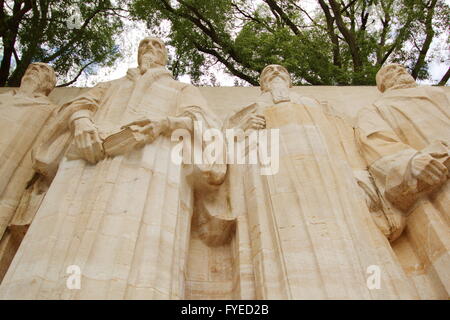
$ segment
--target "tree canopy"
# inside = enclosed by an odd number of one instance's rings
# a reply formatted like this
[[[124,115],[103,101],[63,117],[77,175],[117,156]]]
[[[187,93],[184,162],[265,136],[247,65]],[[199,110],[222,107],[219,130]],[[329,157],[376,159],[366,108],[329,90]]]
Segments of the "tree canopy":
[[[0,37],[2,41],[2,49],[0,69],[0,86],[18,86],[27,66],[32,62],[45,62],[53,66],[59,77],[67,81],[64,85],[73,84],[82,72],[90,72],[99,66],[112,65],[120,55],[115,44],[114,36],[120,32],[122,24],[120,2],[116,1],[114,6],[110,0],[83,1],[79,0],[0,0]],[[74,78],[67,79],[72,73]]]
[[[197,81],[205,67],[220,61],[229,73],[253,85],[258,85],[258,75],[265,65],[276,63],[286,66],[292,74],[296,84],[326,85],[374,85],[376,71],[386,62],[398,62],[407,65],[415,79],[429,79],[429,62],[434,53],[430,51],[432,41],[443,33],[448,32],[450,12],[445,0],[325,0],[309,1],[306,6],[304,0],[172,0],[134,0],[131,7],[134,17],[146,21],[149,28],[157,29],[163,21],[171,21],[170,44],[177,49],[171,67],[175,75],[190,74]]]
[[[0,0],[0,86],[17,86],[30,62],[46,62],[54,67],[62,86],[73,84],[81,74],[93,74],[100,68],[115,65],[123,52],[119,48],[120,40],[125,42],[124,22],[144,21],[152,35],[164,34],[171,51],[169,67],[176,77],[188,74],[197,85],[202,77],[208,76],[212,85],[216,82],[212,70],[218,66],[234,77],[237,85],[257,85],[259,73],[268,64],[282,64],[288,68],[296,85],[374,85],[376,73],[383,64],[393,62],[405,64],[417,80],[431,80],[430,62],[440,59],[449,61],[449,42],[450,10],[445,0],[213,0],[97,0],[93,1],[71,0]],[[450,76],[450,69],[439,83],[444,85]],[[436,44],[446,48],[443,53],[436,49]]]

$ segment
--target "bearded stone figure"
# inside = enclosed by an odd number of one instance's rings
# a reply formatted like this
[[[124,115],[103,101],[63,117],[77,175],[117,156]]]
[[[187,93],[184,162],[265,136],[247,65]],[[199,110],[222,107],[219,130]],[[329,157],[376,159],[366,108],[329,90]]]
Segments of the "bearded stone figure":
[[[0,95],[0,174],[1,178],[0,183],[0,239],[3,234],[17,206],[26,185],[33,175],[30,152],[42,128],[56,107],[47,97],[56,85],[56,77],[52,68],[45,63],[32,63],[27,69],[22,79],[20,88]]]
[[[41,132],[56,107],[48,98],[56,83],[56,78],[53,68],[44,63],[31,63],[27,69],[22,79],[20,88],[0,95],[0,224],[0,282],[3,277],[23,237],[24,232],[33,218],[34,210],[18,210],[21,198],[27,198],[26,195],[31,194],[37,184],[33,179],[34,173],[32,166],[31,154],[33,146],[39,141]],[[41,197],[33,200],[40,201]]]
[[[205,187],[220,185],[227,171],[224,165],[196,165],[194,169],[170,160],[173,143],[170,138],[171,132],[177,129],[193,130],[194,122],[202,124],[205,129],[219,126],[198,90],[193,86],[175,81],[166,68],[167,54],[164,43],[158,38],[146,38],[140,42],[138,53],[138,69],[129,69],[125,77],[98,85],[75,99],[62,105],[47,131],[46,139],[35,152],[34,167],[40,174],[54,179],[19,250],[0,287],[0,298],[6,299],[180,299],[184,297],[185,266],[194,199],[193,180]],[[79,270],[81,277],[79,290],[69,290],[70,274],[67,270]]]
[[[237,214],[237,256],[242,265],[239,270],[241,297],[248,299],[409,299],[418,297],[416,291],[398,263],[386,237],[381,233],[372,219],[362,190],[358,185],[354,176],[355,169],[363,170],[362,160],[355,166],[351,162],[357,151],[352,127],[348,125],[333,112],[332,108],[294,92],[288,71],[280,65],[269,65],[262,72],[260,78],[261,94],[256,103],[240,110],[226,121],[226,128],[241,128],[249,134],[252,130],[279,129],[279,171],[261,176],[261,165],[230,166],[230,173],[235,191],[231,196],[231,205]],[[368,272],[374,265],[381,268],[381,281],[379,290],[370,290],[367,282]]]
[[[450,162],[449,154],[450,134],[450,102],[444,91],[438,87],[418,86],[413,78],[402,65],[392,64],[380,69],[376,77],[377,85],[382,96],[371,105],[359,112],[357,124],[357,133],[360,149],[365,158],[377,186],[385,200],[402,212],[406,218],[406,228],[403,236],[412,246],[422,265],[416,273],[429,275],[433,280],[433,288],[442,288],[433,293],[434,297],[448,297],[450,293],[450,281],[448,267],[450,260],[450,186],[448,182]]]

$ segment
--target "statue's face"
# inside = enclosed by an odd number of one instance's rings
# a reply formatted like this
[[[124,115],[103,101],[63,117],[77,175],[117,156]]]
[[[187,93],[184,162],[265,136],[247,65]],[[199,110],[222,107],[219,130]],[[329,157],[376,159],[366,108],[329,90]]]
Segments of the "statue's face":
[[[49,66],[43,63],[31,63],[28,67],[24,75],[21,80],[21,88],[28,88],[34,92],[40,92],[47,95],[52,91],[56,84],[56,77],[53,69]]]
[[[163,67],[166,63],[167,55],[166,48],[164,44],[160,39],[154,38],[146,38],[142,40],[139,46],[138,59],[139,66],[145,69],[157,66],[158,65]]]
[[[398,64],[391,64],[381,69],[378,73],[376,78],[378,87],[381,92],[383,92],[388,89],[396,86],[414,84],[415,80],[407,71],[404,67]]]
[[[261,90],[264,91],[270,90],[274,86],[280,86],[291,87],[291,79],[289,74],[286,69],[282,66],[278,65],[270,65],[265,67],[261,74],[260,79]]]

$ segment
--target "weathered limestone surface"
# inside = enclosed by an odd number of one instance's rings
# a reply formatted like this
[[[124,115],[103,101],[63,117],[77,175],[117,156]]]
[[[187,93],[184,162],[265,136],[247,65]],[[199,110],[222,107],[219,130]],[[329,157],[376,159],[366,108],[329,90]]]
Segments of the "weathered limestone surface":
[[[125,77],[107,83],[103,83],[62,105],[49,125],[46,140],[35,149],[35,168],[43,176],[54,178],[42,204],[0,287],[0,298],[7,299],[180,299],[185,297],[186,262],[194,202],[192,181],[201,182],[205,192],[209,185],[220,184],[225,174],[224,165],[198,166],[195,171],[170,160],[173,143],[168,133],[178,128],[191,129],[194,119],[205,127],[219,127],[204,100],[195,87],[173,80],[166,68],[167,54],[164,44],[158,39],[148,38],[141,41],[139,48],[139,68],[129,70]],[[121,154],[109,157],[102,148],[100,140],[129,129],[137,135],[146,133],[147,142],[139,148],[124,147]],[[82,270],[81,287],[78,291],[66,287],[67,266],[76,265]]]
[[[261,175],[261,165],[239,166],[244,192],[237,195],[243,204],[250,241],[241,245],[250,247],[252,259],[255,299],[413,299],[417,297],[415,289],[408,281],[384,235],[380,233],[371,217],[363,192],[353,177],[353,169],[347,158],[357,157],[358,153],[349,154],[350,149],[343,147],[345,125],[328,105],[323,105],[311,98],[299,95],[289,89],[290,80],[287,71],[281,66],[273,65],[265,68],[261,76],[261,94],[253,108],[246,108],[238,113],[239,118],[247,119],[241,113],[264,113],[268,129],[280,129],[280,162],[279,171],[270,175]],[[373,265],[383,265],[382,288],[370,291],[365,282],[367,268]],[[259,129],[261,122],[256,119],[250,121],[255,129]],[[239,125],[239,120],[231,118],[228,125]],[[279,75],[281,79],[278,84],[275,79]]]
[[[32,166],[31,152],[33,147],[40,139],[45,125],[53,112],[58,107],[47,97],[56,84],[55,73],[51,67],[43,63],[33,63],[27,69],[21,83],[21,87],[0,94],[0,225],[0,279],[2,279],[27,229],[33,218],[42,196],[33,197],[35,204],[25,201],[27,196],[37,192],[37,188],[39,184],[39,179],[32,179],[35,175]]]
[[[366,86],[360,86],[356,87],[350,86],[346,87],[326,86],[306,86],[304,87],[293,87],[292,90],[302,95],[314,98],[320,101],[326,101],[341,112],[347,115],[352,119],[356,118],[358,110],[369,104],[381,95],[376,87]],[[209,106],[216,114],[220,118],[225,119],[233,110],[237,110],[252,103],[258,98],[261,90],[257,87],[198,87],[201,93],[207,101]],[[60,105],[76,97],[90,88],[65,87],[67,88],[56,88],[50,95],[50,99],[57,104]],[[0,93],[12,90],[11,88],[0,88]],[[444,87],[443,89],[450,94],[450,87]]]
[[[433,128],[436,105],[448,113],[450,89],[411,88],[412,92],[401,98],[373,87],[287,87],[275,77],[260,88],[196,88],[172,80],[157,61],[164,58],[163,43],[148,38],[140,47],[140,69],[130,69],[126,77],[91,88],[57,88],[48,96],[55,105],[61,106],[45,129],[27,133],[29,142],[14,165],[29,173],[16,190],[15,206],[5,224],[8,228],[0,243],[0,270],[8,271],[0,286],[0,299],[57,299],[317,299],[332,298],[355,299],[449,299],[449,249],[449,182],[440,176],[436,187],[410,191],[403,199],[387,181],[405,183],[405,176],[390,174],[390,164],[398,162],[394,169],[402,168],[408,150],[422,151],[444,165],[449,153],[445,144],[433,144],[434,140],[446,141],[450,130],[441,114],[439,120],[444,123]],[[254,116],[245,118],[243,127],[258,129],[265,127],[280,129],[280,170],[276,175],[260,176],[260,165],[235,165],[191,168],[174,164],[170,159],[170,131],[179,128],[192,130],[191,118],[221,128],[213,113],[232,127],[243,123],[230,121],[236,113],[257,102],[245,112],[265,115],[265,120]],[[375,106],[390,107],[382,101],[400,99],[399,107],[412,112],[405,118],[396,117],[398,127],[382,124],[381,135],[388,133],[388,142],[397,144],[392,148],[366,131],[376,116],[362,117]],[[97,142],[95,132],[102,140],[117,133],[116,140],[140,144],[139,136],[149,139],[142,148],[119,147],[108,158]],[[42,156],[34,155],[39,177],[32,181],[31,141],[40,134],[51,138],[37,149]],[[69,265],[81,266],[81,289],[69,290],[66,285]],[[369,265],[380,266],[382,288],[370,290],[366,283]],[[78,129],[90,134],[92,148],[72,135]],[[25,117],[9,108],[7,117],[17,117],[15,124],[20,132]],[[161,120],[150,129],[148,119],[163,119],[168,116],[169,124]],[[42,176],[51,185],[47,192]],[[357,128],[358,145],[352,127]],[[400,151],[402,155],[385,160]],[[128,131],[119,129],[126,122]],[[0,88],[0,94],[12,90]]]
[[[419,87],[403,66],[394,64],[382,68],[377,75],[377,84],[382,96],[370,105],[361,110],[358,115],[356,133],[362,153],[366,159],[369,169],[384,200],[402,212],[406,218],[406,231],[396,248],[406,248],[408,243],[411,254],[407,263],[409,273],[414,274],[413,278],[423,297],[448,296],[450,291],[450,184],[448,180],[450,167],[450,101],[444,91],[439,88]],[[419,262],[411,269],[411,261],[415,260]],[[426,287],[434,289],[427,292]],[[403,254],[403,260],[408,256]]]
[[[347,86],[343,87],[333,86],[303,86],[301,87],[293,87],[292,90],[302,95],[316,99],[319,101],[326,101],[341,113],[345,115],[354,122],[357,116],[359,110],[370,104],[382,95],[376,87],[368,86]],[[259,87],[199,87],[199,90],[206,100],[210,108],[219,118],[224,119],[231,113],[253,103],[259,97],[260,93]],[[91,88],[65,87],[67,88],[57,88],[53,90],[49,97],[54,103],[60,105],[76,97]],[[440,87],[449,97],[450,95],[450,87]],[[0,88],[0,94],[12,90],[11,88]]]

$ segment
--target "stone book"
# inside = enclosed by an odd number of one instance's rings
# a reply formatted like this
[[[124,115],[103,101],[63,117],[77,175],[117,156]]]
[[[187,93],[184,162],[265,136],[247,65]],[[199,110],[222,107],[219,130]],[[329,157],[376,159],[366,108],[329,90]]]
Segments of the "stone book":
[[[124,129],[116,133],[109,136],[104,140],[103,145],[104,151],[107,156],[115,156],[123,154],[132,149],[138,146],[143,144],[146,138],[146,135],[136,130],[131,126]]]

